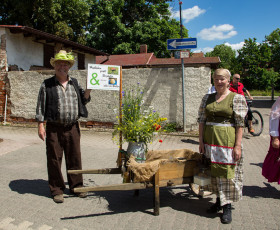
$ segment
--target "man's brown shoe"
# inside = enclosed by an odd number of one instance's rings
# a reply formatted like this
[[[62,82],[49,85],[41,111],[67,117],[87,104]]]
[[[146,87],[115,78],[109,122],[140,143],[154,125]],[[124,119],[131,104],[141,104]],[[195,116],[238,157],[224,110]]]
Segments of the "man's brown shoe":
[[[54,202],[57,203],[63,203],[64,201],[64,199],[63,194],[57,194],[59,195],[55,195],[53,198]]]
[[[87,196],[87,192],[82,192],[78,193],[74,193],[80,198],[86,198]]]

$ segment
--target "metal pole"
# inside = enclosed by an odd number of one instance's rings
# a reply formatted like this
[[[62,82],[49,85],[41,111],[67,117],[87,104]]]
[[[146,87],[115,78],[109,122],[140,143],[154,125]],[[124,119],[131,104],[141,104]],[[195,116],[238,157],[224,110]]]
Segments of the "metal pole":
[[[185,134],[186,130],[186,121],[185,104],[185,89],[184,85],[185,87],[184,74],[184,60],[185,59],[181,58],[182,74],[182,93],[183,109],[183,131]],[[182,29],[183,25],[182,24],[181,7],[182,3],[183,2],[179,1],[180,11],[180,32],[181,38],[183,38],[183,34]]]

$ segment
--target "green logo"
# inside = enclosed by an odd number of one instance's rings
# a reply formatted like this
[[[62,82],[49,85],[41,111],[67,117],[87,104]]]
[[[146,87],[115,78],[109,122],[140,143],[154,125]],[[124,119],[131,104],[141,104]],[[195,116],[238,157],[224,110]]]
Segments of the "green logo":
[[[100,81],[96,79],[98,75],[97,73],[93,73],[92,75],[92,79],[90,80],[90,84],[95,85],[100,85],[99,82]],[[94,79],[94,83],[93,81]]]

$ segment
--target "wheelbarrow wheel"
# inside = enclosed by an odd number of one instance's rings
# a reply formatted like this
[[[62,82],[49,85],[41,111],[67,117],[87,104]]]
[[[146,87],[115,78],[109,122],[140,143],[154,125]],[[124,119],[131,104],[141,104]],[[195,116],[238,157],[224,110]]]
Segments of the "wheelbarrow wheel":
[[[189,184],[189,185],[194,194],[199,197],[204,197],[208,196],[212,194],[213,193],[207,190],[208,188],[209,190],[208,186],[205,186],[203,187],[199,185],[192,183]]]

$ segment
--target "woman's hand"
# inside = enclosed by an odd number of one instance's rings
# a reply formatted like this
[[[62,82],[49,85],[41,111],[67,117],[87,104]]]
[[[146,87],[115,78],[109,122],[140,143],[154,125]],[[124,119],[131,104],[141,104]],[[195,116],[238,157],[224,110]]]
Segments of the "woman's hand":
[[[280,146],[279,137],[272,137],[272,142],[271,143],[273,148],[279,149]]]
[[[237,161],[241,158],[241,146],[237,145],[238,146],[234,146],[233,153],[232,152],[233,156],[233,158],[236,162]]]

